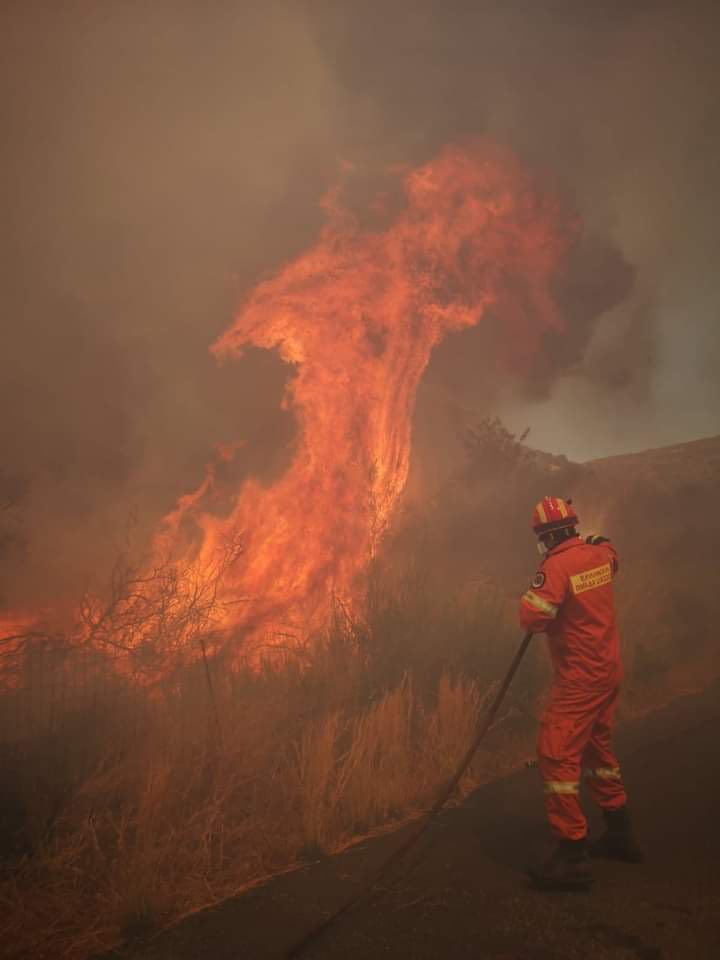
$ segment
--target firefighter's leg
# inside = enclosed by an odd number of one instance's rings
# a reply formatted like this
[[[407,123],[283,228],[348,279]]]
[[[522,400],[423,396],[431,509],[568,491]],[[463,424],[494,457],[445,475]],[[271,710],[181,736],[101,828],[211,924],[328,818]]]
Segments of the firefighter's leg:
[[[592,797],[602,809],[606,828],[604,834],[590,845],[590,855],[596,857],[605,857],[634,863],[642,861],[643,855],[634,835],[627,806],[627,798],[619,765],[611,744],[612,729],[618,691],[615,691],[600,709],[587,747],[583,756],[584,775]]]
[[[619,764],[612,747],[611,738],[618,693],[616,689],[609,695],[598,711],[587,746],[584,751],[582,761],[584,776],[591,796],[603,810],[615,810],[625,806],[627,799]]]
[[[587,824],[579,802],[581,759],[593,729],[594,713],[575,699],[570,700],[560,692],[552,691],[540,724],[537,746],[539,768],[542,776],[546,811],[552,833],[557,839],[576,840],[584,838],[587,833]]]
[[[566,758],[561,759],[548,755],[548,744],[546,738],[547,732],[539,744],[538,763],[543,780],[544,800],[546,813],[552,834],[558,839],[579,840],[587,835],[587,823],[581,808],[579,798],[580,774],[580,761]],[[557,728],[550,736],[559,737]]]
[[[581,755],[592,726],[592,717],[588,717],[573,703],[569,703],[555,691],[549,701],[541,722],[538,740],[538,761],[543,780],[545,807],[552,833],[559,842],[550,859],[528,870],[534,885],[547,889],[588,888],[592,881],[589,865],[586,834],[587,826],[579,801],[579,790]]]

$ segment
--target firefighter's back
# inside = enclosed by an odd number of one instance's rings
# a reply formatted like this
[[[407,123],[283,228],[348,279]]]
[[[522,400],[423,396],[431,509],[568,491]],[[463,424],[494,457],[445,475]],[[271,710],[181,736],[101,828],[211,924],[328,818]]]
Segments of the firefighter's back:
[[[618,568],[617,554],[608,540],[595,544],[585,542],[578,537],[555,551],[546,563],[560,567],[566,581],[565,599],[560,608],[555,627],[550,634],[551,649],[560,680],[572,683],[591,683],[610,687],[620,682],[622,671],[613,590],[613,580]]]

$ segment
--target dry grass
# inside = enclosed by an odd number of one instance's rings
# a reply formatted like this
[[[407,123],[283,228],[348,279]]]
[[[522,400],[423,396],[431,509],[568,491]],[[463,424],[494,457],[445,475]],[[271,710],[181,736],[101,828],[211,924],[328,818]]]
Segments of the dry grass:
[[[11,956],[78,960],[227,897],[255,881],[346,845],[354,838],[414,814],[432,800],[469,742],[483,695],[478,682],[444,671],[432,651],[438,636],[459,657],[469,633],[497,626],[497,608],[466,598],[429,604],[426,590],[411,586],[374,597],[363,617],[334,616],[309,667],[290,657],[284,665],[253,673],[229,669],[220,653],[206,660],[189,655],[202,640],[205,650],[216,650],[214,591],[202,584],[187,598],[182,577],[160,569],[151,580],[153,597],[141,598],[138,577],[115,578],[107,605],[83,605],[84,635],[93,641],[66,643],[51,635],[28,637],[16,666],[23,681],[0,695],[0,714],[13,734],[3,746],[9,763],[0,789],[7,792],[13,775],[17,823],[2,838],[14,860],[0,881],[1,934]],[[163,632],[156,653],[151,650],[153,632]],[[127,656],[119,672],[117,657]]]
[[[0,888],[3,906],[11,914],[2,934],[18,955],[79,958],[235,893],[242,886],[306,858],[320,856],[389,821],[406,817],[428,802],[447,777],[470,735],[480,699],[476,684],[441,677],[435,706],[422,704],[408,678],[357,716],[337,710],[303,724],[296,736],[273,736],[272,726],[251,721],[241,706],[228,717],[223,747],[207,736],[184,740],[178,733],[182,697],[150,712],[142,741],[127,746],[114,761],[104,762],[76,788],[43,841]]]

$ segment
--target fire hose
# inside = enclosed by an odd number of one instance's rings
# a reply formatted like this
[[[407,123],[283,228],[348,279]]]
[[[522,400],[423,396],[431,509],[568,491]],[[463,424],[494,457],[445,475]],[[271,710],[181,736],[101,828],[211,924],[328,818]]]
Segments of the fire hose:
[[[293,960],[301,955],[310,945],[314,943],[342,916],[348,912],[376,888],[379,881],[392,869],[417,841],[450,798],[470,764],[480,744],[495,721],[496,716],[532,638],[532,632],[528,632],[524,637],[490,707],[480,723],[474,738],[453,775],[443,787],[433,805],[416,821],[413,829],[396,849],[385,859],[359,891],[349,898],[327,918],[314,927],[286,951],[284,960]]]

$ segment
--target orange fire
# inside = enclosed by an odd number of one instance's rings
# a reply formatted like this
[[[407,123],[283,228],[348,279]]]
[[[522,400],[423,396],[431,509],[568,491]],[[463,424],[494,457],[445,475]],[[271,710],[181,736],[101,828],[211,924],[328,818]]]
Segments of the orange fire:
[[[254,288],[229,330],[210,349],[220,361],[239,357],[246,346],[274,349],[294,370],[283,404],[297,416],[299,437],[292,462],[284,476],[268,489],[251,479],[234,495],[231,509],[223,517],[212,511],[215,478],[211,468],[199,490],[181,499],[155,539],[158,554],[179,556],[199,574],[216,568],[228,542],[242,542],[242,551],[224,582],[225,626],[238,628],[246,645],[280,632],[300,637],[323,618],[332,596],[351,598],[354,585],[390,521],[408,476],[411,423],[417,387],[434,348],[446,334],[481,323],[491,310],[513,342],[512,356],[497,358],[499,363],[527,365],[545,332],[562,326],[549,286],[572,238],[573,228],[553,199],[541,195],[528,173],[509,152],[482,141],[468,146],[447,148],[436,159],[404,175],[405,207],[384,231],[361,231],[334,192],[324,201],[329,217],[316,245]],[[232,457],[235,449],[227,447],[221,456]]]

